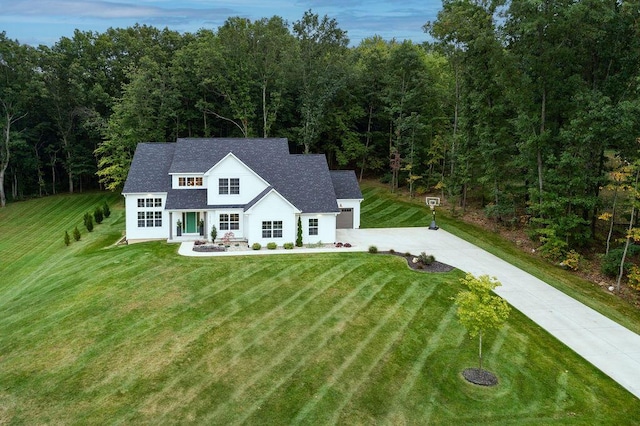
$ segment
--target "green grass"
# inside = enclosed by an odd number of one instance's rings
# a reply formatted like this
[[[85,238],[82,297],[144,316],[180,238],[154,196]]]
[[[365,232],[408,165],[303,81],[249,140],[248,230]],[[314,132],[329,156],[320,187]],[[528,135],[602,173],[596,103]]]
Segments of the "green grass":
[[[0,270],[0,424],[164,424],[187,423],[216,424],[507,424],[628,424],[640,417],[638,400],[520,314],[514,311],[503,329],[485,337],[485,366],[499,375],[500,384],[490,389],[471,385],[460,376],[463,368],[476,366],[477,342],[469,339],[456,319],[451,297],[459,290],[460,271],[437,275],[411,271],[400,257],[356,253],[218,258],[184,258],[176,255],[177,246],[159,242],[113,247],[123,228],[123,209],[114,203],[112,216],[77,243],[64,247],[63,232],[82,222],[82,214],[104,199],[102,194],[51,197],[12,205],[0,211],[2,261]]]
[[[551,285],[631,330],[640,334],[640,310],[631,304],[603,290],[598,286],[537,256],[526,253],[511,242],[501,238],[498,234],[454,218],[447,209],[441,208],[437,210],[437,222],[441,228],[472,243],[501,258]],[[373,182],[365,182],[362,187],[365,200],[362,204],[362,227],[415,226],[429,226],[431,219],[431,211],[425,206],[423,197],[410,199],[402,192],[391,194],[386,186]],[[384,207],[381,212],[380,206]]]

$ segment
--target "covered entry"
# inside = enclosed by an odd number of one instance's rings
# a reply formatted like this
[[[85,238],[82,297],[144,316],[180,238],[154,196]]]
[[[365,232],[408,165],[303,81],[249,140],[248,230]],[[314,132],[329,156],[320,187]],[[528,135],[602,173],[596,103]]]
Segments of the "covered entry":
[[[339,229],[352,229],[354,224],[353,221],[353,208],[340,208],[340,214],[337,215],[336,220],[336,227]]]

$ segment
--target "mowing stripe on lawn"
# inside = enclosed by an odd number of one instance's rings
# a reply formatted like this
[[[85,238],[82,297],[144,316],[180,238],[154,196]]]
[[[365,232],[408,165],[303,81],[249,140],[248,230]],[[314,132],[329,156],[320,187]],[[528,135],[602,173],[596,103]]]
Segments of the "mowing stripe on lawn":
[[[418,302],[417,306],[408,308],[410,313],[402,325],[394,330],[392,334],[386,340],[385,344],[374,359],[363,372],[357,374],[358,379],[356,383],[349,388],[347,394],[342,396],[338,407],[334,409],[334,413],[329,423],[337,423],[344,408],[352,399],[369,378],[374,369],[378,366],[381,361],[404,334],[414,318],[423,307],[437,286],[431,286]],[[405,304],[406,298],[399,300],[394,308],[394,312],[389,312],[378,324],[382,325],[379,329],[386,325],[389,320],[401,306]],[[420,282],[415,282],[412,284],[415,288],[420,286]],[[366,340],[372,340],[371,332]],[[335,379],[330,386],[334,385],[338,379]],[[356,353],[351,356],[356,360]],[[318,403],[319,399],[313,402]],[[376,334],[378,330],[374,329]],[[402,312],[403,315],[407,312]]]
[[[391,406],[396,407],[398,412],[403,412],[400,408],[404,405],[404,401],[408,400],[409,395],[417,381],[421,376],[427,361],[436,348],[440,348],[440,342],[445,332],[449,332],[450,325],[456,325],[452,322],[456,313],[457,306],[452,304],[439,323],[437,328],[427,341],[423,350],[413,364],[402,385],[397,393]],[[458,340],[462,339],[466,332],[462,328],[458,333]],[[393,408],[390,413],[390,417],[395,416]],[[431,397],[432,402],[436,397],[434,392]]]
[[[257,318],[239,333],[219,346],[217,346],[207,353],[209,359],[216,354],[220,353],[226,348],[230,346],[237,341],[242,342],[241,337],[246,334],[256,332],[260,325],[268,325],[267,320],[276,315],[280,310],[296,300],[299,296],[315,286],[317,282],[326,282],[326,284],[309,296],[295,309],[290,311],[288,315],[271,324],[268,328],[259,332],[250,342],[239,347],[234,350],[234,356],[225,364],[232,368],[239,361],[240,355],[262,340],[282,323],[294,317],[311,302],[328,289],[332,287],[345,276],[362,265],[361,262],[343,262],[326,271],[308,284],[297,291],[287,299],[261,317]],[[202,381],[195,383],[191,381],[189,386],[195,389],[202,389],[201,385]],[[194,368],[202,365],[207,360],[203,358],[201,361],[194,365]],[[194,392],[193,398],[197,397],[197,392]],[[203,380],[210,380],[206,376]],[[165,387],[163,391],[170,390]]]
[[[151,329],[159,329],[162,324],[171,321],[175,316],[162,319],[167,315],[160,310],[154,310],[151,314],[137,320],[128,322],[126,327],[119,327],[117,332],[110,332],[99,341],[93,344],[89,350],[84,352],[79,358],[80,362],[76,363],[76,367],[68,372],[69,379],[80,373],[81,369],[85,368],[85,364],[92,361],[95,363],[100,361],[98,354],[106,357],[110,356],[110,352],[104,349],[110,346],[116,348],[119,346],[125,345],[130,341],[134,341],[139,337],[149,334]],[[98,388],[105,385],[116,378],[115,374],[110,376],[106,377],[101,381],[95,382],[91,386],[87,388],[87,391],[92,392]],[[200,324],[205,328],[208,324],[204,319]],[[196,340],[200,335],[192,336],[192,340]],[[236,283],[231,282],[226,286],[231,286]],[[184,310],[188,309],[190,305],[186,304]],[[120,291],[126,291],[125,288]],[[258,274],[258,271],[253,272]]]
[[[228,301],[206,316],[196,325],[192,327],[187,327],[182,331],[188,331],[192,338],[184,344],[188,345],[202,338],[213,329],[219,327],[238,312],[250,306],[277,288],[281,284],[277,283],[283,276],[287,276],[307,267],[303,264],[292,264],[290,267],[282,269],[278,274],[272,276],[259,285],[251,288]],[[247,303],[243,305],[238,300],[241,299],[248,299]],[[149,321],[145,318],[141,323],[148,322],[152,324],[157,323],[154,321]],[[193,371],[200,364],[196,364],[187,371]],[[147,334],[148,330],[138,330],[140,334]],[[225,309],[230,309],[230,312],[223,313]],[[95,386],[107,384],[103,382]],[[273,284],[276,280],[276,285]],[[155,314],[160,316],[160,313]],[[170,320],[168,319],[161,322]],[[221,317],[217,316],[225,315]]]
[[[362,282],[344,297],[302,334],[282,349],[278,355],[263,368],[240,385],[226,401],[204,419],[205,424],[217,418],[222,412],[229,411],[228,407],[232,402],[236,402],[247,390],[268,374],[276,367],[284,362],[291,352],[309,337],[313,335],[328,320],[341,310],[365,288],[370,287],[372,291],[363,299],[359,301],[359,306],[351,308],[347,319],[354,318],[360,311],[366,307],[379,291],[393,280],[381,272],[375,272]],[[314,335],[321,338],[320,342],[312,349],[305,347],[304,353],[296,364],[285,374],[279,374],[277,379],[270,381],[264,386],[269,390],[265,393],[261,393],[262,398],[254,399],[254,403],[246,412],[252,412],[259,408],[260,403],[267,398],[293,375],[297,370],[301,368],[316,351],[324,348],[327,342],[333,337],[339,325],[325,331],[322,335]]]
[[[301,409],[291,422],[294,424],[298,424],[306,418],[309,414],[323,399],[331,388],[333,388],[353,362],[357,360],[362,352],[377,335],[380,330],[387,325],[387,323],[398,311],[418,290],[423,288],[414,281],[396,302],[376,324],[374,328],[370,331],[364,339],[360,341],[348,357],[328,379],[325,383]],[[418,311],[435,288],[433,285],[424,297],[419,298],[416,302],[419,305],[410,307],[411,315],[401,328],[393,333],[388,342],[388,346],[384,347],[381,353],[384,355],[399,336],[401,331],[405,328]],[[357,387],[344,397],[343,395],[343,403],[348,402],[353,396],[353,392],[357,391]],[[344,405],[341,404],[337,412],[338,417]],[[373,366],[377,364],[379,358],[376,358]],[[331,423],[337,420],[333,417]]]

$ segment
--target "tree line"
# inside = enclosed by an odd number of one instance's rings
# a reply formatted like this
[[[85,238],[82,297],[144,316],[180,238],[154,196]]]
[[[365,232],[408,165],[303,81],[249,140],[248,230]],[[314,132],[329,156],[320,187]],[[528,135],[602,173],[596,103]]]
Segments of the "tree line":
[[[278,16],[253,21],[237,17],[229,18],[220,28],[184,34],[142,25],[100,33],[78,31],[50,46],[30,47],[0,34],[0,105],[2,109],[0,171],[1,201],[98,187],[114,190],[121,189],[137,142],[172,142],[178,137],[287,137],[299,153],[324,152],[332,168],[356,168],[358,175],[384,179],[392,189],[405,185],[412,194],[438,190],[455,206],[464,209],[469,202],[479,203],[496,222],[511,223],[526,221],[555,251],[583,246],[594,240],[598,216],[613,209],[606,185],[615,183],[612,173],[637,161],[640,131],[638,1],[598,0],[444,0],[437,19],[424,25],[433,42],[418,44],[373,36],[350,48],[348,36],[335,19],[308,12],[291,25]]]

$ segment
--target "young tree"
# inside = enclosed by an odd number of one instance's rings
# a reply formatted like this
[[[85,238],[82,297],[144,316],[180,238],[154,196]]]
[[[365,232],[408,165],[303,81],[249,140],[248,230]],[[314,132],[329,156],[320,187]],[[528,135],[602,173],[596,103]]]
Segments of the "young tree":
[[[96,225],[97,224],[100,224],[103,220],[104,216],[101,207],[97,207],[94,211],[93,215],[95,220]]]
[[[70,237],[68,233],[69,232],[65,230],[64,239],[65,246],[69,246],[70,244]]]
[[[466,286],[469,290],[463,290],[458,293],[455,298],[455,303],[457,306],[457,315],[463,325],[468,331],[471,338],[479,335],[479,369],[482,370],[482,339],[483,331],[499,328],[507,319],[510,311],[510,308],[506,301],[498,296],[492,295],[491,291],[502,284],[494,278],[484,275],[477,277],[471,274],[467,274],[465,278],[461,279],[461,283]]]
[[[109,218],[109,217],[111,213],[108,203],[105,201],[102,207],[102,211],[105,218]]]
[[[78,230],[77,226],[76,226],[73,231],[73,236],[75,241],[79,241],[81,239],[81,235],[79,230]]]

